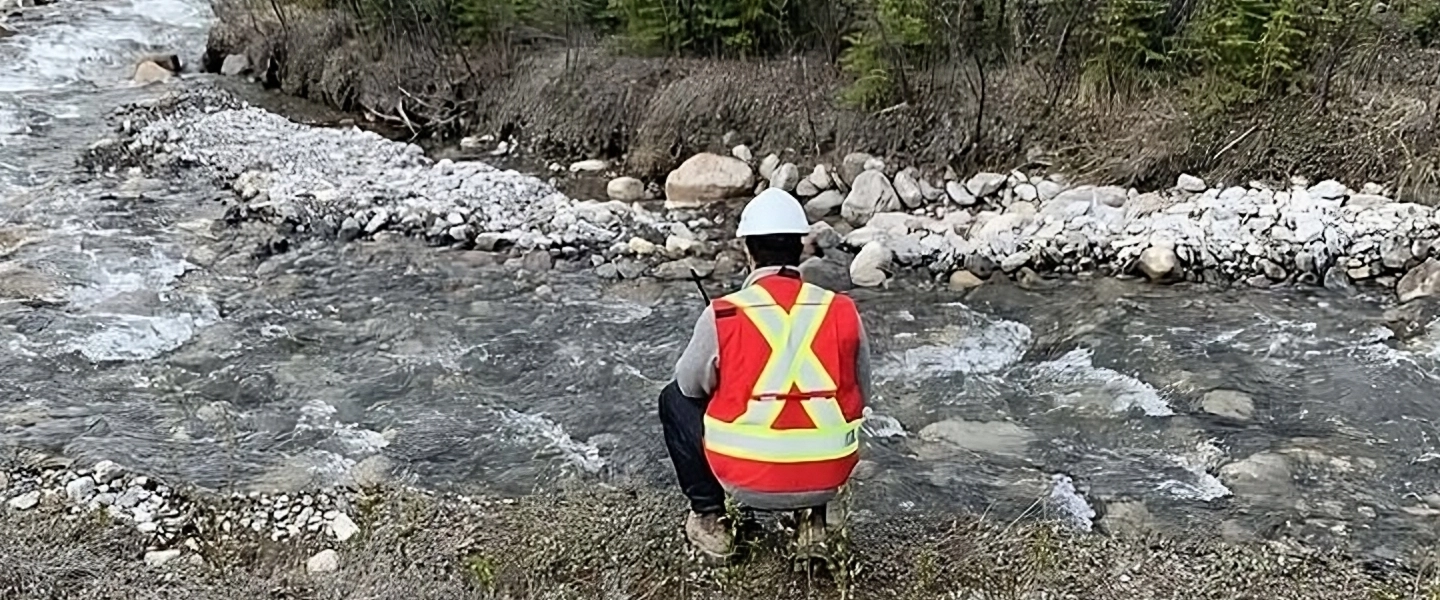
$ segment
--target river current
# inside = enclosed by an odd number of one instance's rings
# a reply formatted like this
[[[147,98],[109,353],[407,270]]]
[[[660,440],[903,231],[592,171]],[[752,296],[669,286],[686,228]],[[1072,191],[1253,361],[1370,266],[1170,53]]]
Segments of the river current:
[[[85,461],[107,460],[214,489],[282,489],[394,479],[433,488],[480,487],[503,493],[537,493],[565,485],[672,486],[654,407],[700,305],[690,283],[605,282],[586,272],[518,276],[481,254],[433,249],[415,241],[311,242],[270,257],[253,253],[264,241],[213,227],[227,192],[202,178],[88,177],[75,163],[84,148],[110,134],[104,115],[125,103],[163,95],[168,86],[135,87],[128,77],[138,55],[165,51],[197,63],[212,14],[200,0],[76,0],[28,10],[9,20],[17,35],[0,40],[0,276],[0,444],[47,449]],[[966,296],[907,288],[855,292],[875,344],[878,388],[856,485],[857,507],[870,519],[953,512],[1056,516],[1085,531],[1122,514],[1127,524],[1235,538],[1293,539],[1315,547],[1339,546],[1369,559],[1392,560],[1435,543],[1440,518],[1439,333],[1395,343],[1382,323],[1385,299],[1315,289],[1226,291],[1091,279],[1034,290],[991,284]],[[212,76],[189,74],[185,86],[213,83]]]

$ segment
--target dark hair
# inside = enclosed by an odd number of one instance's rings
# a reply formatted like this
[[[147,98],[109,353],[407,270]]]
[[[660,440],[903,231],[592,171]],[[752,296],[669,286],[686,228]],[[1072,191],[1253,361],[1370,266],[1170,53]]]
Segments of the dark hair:
[[[804,247],[802,234],[770,234],[765,235],[748,236],[743,239],[746,247],[757,268],[787,266],[798,266]]]

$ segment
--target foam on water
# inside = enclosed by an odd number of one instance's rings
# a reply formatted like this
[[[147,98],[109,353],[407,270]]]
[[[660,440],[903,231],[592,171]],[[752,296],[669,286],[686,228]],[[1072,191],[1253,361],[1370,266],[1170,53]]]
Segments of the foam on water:
[[[192,338],[197,330],[209,324],[210,320],[187,314],[159,317],[113,314],[105,315],[93,315],[92,323],[98,325],[100,329],[70,342],[65,347],[66,351],[76,351],[93,362],[147,360],[177,349]]]
[[[605,466],[605,462],[600,456],[600,449],[592,444],[577,441],[567,433],[561,425],[543,415],[524,413],[507,408],[502,411],[506,422],[515,427],[518,433],[540,443],[553,450],[558,451],[563,459],[591,474],[597,473]]]
[[[1018,322],[977,316],[975,327],[947,327],[932,337],[943,339],[945,343],[927,344],[903,350],[887,357],[877,370],[877,378],[883,381],[898,378],[935,377],[953,374],[988,374],[998,372],[1019,362],[1029,347],[1032,336],[1030,328]]]
[[[1196,447],[1194,452],[1172,458],[1175,464],[1189,473],[1194,478],[1189,481],[1182,481],[1175,479],[1169,479],[1159,484],[1156,489],[1181,499],[1207,502],[1232,495],[1232,491],[1209,472],[1210,468],[1224,458],[1224,452],[1210,442],[1203,442]]]
[[[1139,409],[1149,416],[1166,417],[1175,414],[1155,388],[1139,380],[1108,368],[1093,365],[1093,349],[1077,348],[1054,360],[1036,365],[1032,372],[1031,390],[1052,397],[1058,405],[1079,407],[1090,406],[1103,406],[1114,412],[1123,412],[1133,409]]]
[[[1088,502],[1077,490],[1070,476],[1062,474],[1051,474],[1052,485],[1046,501],[1047,506],[1056,512],[1061,521],[1073,528],[1087,532],[1091,531],[1093,527],[1093,522],[1096,512]]]

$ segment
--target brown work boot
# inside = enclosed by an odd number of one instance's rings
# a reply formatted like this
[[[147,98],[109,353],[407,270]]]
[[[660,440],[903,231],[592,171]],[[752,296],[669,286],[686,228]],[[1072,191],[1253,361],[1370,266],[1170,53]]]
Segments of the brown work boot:
[[[733,536],[728,526],[721,519],[722,513],[701,514],[690,512],[685,523],[685,530],[687,538],[694,547],[711,559],[724,560],[732,554]]]
[[[824,512],[812,509],[798,511],[799,520],[796,527],[795,553],[797,557],[823,557],[827,551],[828,535]]]

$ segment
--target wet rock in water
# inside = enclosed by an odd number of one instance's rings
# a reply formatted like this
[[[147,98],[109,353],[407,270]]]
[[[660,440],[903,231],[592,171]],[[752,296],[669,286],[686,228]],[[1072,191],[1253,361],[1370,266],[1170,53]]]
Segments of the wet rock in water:
[[[1294,491],[1290,466],[1285,456],[1271,452],[1263,452],[1251,456],[1243,460],[1223,466],[1219,471],[1219,479],[1235,494],[1253,501],[1268,502],[1286,502]]]
[[[171,562],[182,555],[182,551],[178,549],[168,549],[166,550],[158,550],[146,552],[143,559],[146,565],[153,568],[161,567]]]
[[[1262,271],[1267,278],[1274,281],[1282,281],[1286,279],[1288,275],[1283,267],[1267,259],[1261,259],[1259,262]]]
[[[901,209],[899,197],[887,177],[881,171],[865,171],[856,178],[849,194],[843,202],[841,208],[841,216],[848,222],[856,226],[864,225],[876,212],[892,212]]]
[[[977,254],[971,254],[965,258],[965,266],[966,270],[983,280],[989,279],[999,269],[999,265],[993,260],[985,256]]]
[[[931,442],[941,442],[969,451],[1012,456],[1024,456],[1029,446],[1037,438],[1033,433],[1013,423],[1007,422],[981,422],[958,419],[951,419],[929,424],[920,430],[920,439]]]
[[[885,245],[884,241],[876,239],[867,243],[855,257],[849,266],[850,279],[855,286],[864,287],[877,287],[883,284],[887,278],[886,272],[894,256],[892,250]]]
[[[1253,417],[1254,411],[1253,399],[1249,395],[1233,390],[1215,390],[1206,394],[1203,398],[1201,404],[1203,410],[1210,414],[1240,421],[1248,421]]]
[[[1407,273],[1399,282],[1396,290],[1399,301],[1403,303],[1422,298],[1434,296],[1440,293],[1440,261],[1430,258]]]
[[[1345,269],[1338,265],[1329,268],[1324,275],[1323,282],[1323,286],[1327,289],[1334,291],[1353,291],[1354,288]]]
[[[1440,298],[1431,298],[1418,299],[1386,310],[1384,314],[1386,325],[1398,340],[1409,340],[1428,333],[1430,324],[1440,318]]]
[[[976,198],[984,198],[996,193],[1004,186],[1007,180],[1006,176],[998,173],[982,172],[973,176],[966,182],[964,188],[968,191],[970,195]]]
[[[800,172],[797,166],[792,163],[785,163],[777,168],[770,178],[771,188],[778,188],[788,192],[795,192],[801,178]]]
[[[29,510],[37,506],[39,502],[41,494],[39,491],[31,491],[10,499],[6,504],[10,509],[22,511]]]
[[[969,192],[964,185],[956,181],[951,181],[946,183],[946,191],[950,199],[957,204],[963,207],[967,207],[976,204],[977,200],[974,195]]]
[[[1178,258],[1173,249],[1157,246],[1151,246],[1141,253],[1138,262],[1138,268],[1153,282],[1161,282],[1171,280],[1178,269]]]
[[[132,81],[138,84],[145,85],[160,82],[166,82],[175,77],[175,73],[152,61],[146,61],[139,62],[132,76]]]
[[[618,266],[614,263],[603,263],[595,267],[595,274],[602,279],[621,279],[622,277]]]
[[[804,208],[807,217],[812,221],[817,221],[833,213],[845,203],[845,196],[834,190],[826,190],[805,203]]]
[[[1156,519],[1143,502],[1114,502],[1105,506],[1105,515],[1100,522],[1103,528],[1112,535],[1121,536],[1144,536],[1158,531]]]
[[[535,272],[547,272],[553,268],[553,260],[549,251],[537,249],[530,252],[524,255],[521,265],[526,271]]]
[[[967,270],[959,270],[951,274],[948,281],[948,286],[951,291],[964,291],[978,287],[984,284],[984,280]]]
[[[642,181],[636,178],[627,176],[613,179],[607,183],[606,191],[609,199],[621,202],[635,202],[645,199],[645,187]]]
[[[337,552],[333,550],[327,549],[316,554],[307,560],[306,567],[308,573],[328,573],[338,571],[340,564],[339,557]]]
[[[803,280],[831,291],[842,292],[853,289],[848,266],[843,260],[838,260],[827,256],[825,257],[812,257],[802,262],[799,268]]]
[[[698,207],[713,202],[742,197],[750,193],[755,185],[754,174],[749,165],[739,159],[702,152],[688,159],[668,175],[665,182],[666,205],[670,208]]]
[[[220,69],[221,74],[227,76],[238,76],[250,72],[250,62],[248,56],[244,54],[233,54],[226,57],[223,62]]]
[[[45,304],[49,305],[62,304],[66,301],[66,291],[56,281],[40,272],[0,261],[0,300],[18,300],[28,304]]]
[[[1188,174],[1180,174],[1177,179],[1176,188],[1182,191],[1192,193],[1202,193],[1207,190],[1207,186],[1204,180],[1198,177]]]

